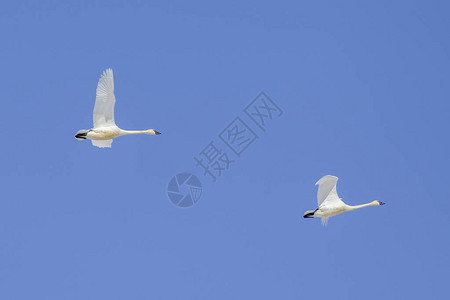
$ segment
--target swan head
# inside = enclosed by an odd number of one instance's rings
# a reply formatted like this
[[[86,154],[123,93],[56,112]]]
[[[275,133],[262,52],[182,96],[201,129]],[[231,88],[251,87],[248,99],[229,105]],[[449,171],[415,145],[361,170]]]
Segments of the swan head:
[[[384,205],[386,204],[380,201],[376,200],[371,203],[374,203],[376,205]]]
[[[148,129],[147,132],[147,134],[156,135],[160,135],[161,133],[153,129]]]

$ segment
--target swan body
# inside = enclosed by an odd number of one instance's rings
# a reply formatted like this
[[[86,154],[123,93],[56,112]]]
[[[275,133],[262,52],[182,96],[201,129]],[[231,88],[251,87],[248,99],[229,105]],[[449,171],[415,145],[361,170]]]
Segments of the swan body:
[[[372,206],[384,205],[386,203],[376,200],[369,203],[360,205],[353,206],[345,204],[338,196],[336,189],[336,185],[338,180],[338,177],[330,175],[326,175],[317,181],[316,185],[319,185],[317,197],[318,203],[318,208],[314,210],[309,210],[304,213],[304,218],[311,218],[320,217],[323,225],[325,226],[328,222],[328,218],[342,213],[348,211],[352,211],[361,208],[365,207]]]
[[[114,138],[124,135],[137,134],[144,134],[159,135],[160,133],[153,129],[134,131],[120,129],[115,123],[114,118],[114,108],[115,102],[113,73],[111,68],[104,71],[99,80],[96,92],[96,100],[93,114],[94,128],[87,130],[79,130],[74,137],[79,140],[90,139],[93,145],[102,148],[110,148]]]

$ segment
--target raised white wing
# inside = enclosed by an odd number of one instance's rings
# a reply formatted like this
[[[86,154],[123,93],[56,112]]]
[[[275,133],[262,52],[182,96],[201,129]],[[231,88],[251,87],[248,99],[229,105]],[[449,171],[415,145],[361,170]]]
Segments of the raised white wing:
[[[114,116],[114,107],[115,103],[114,88],[113,72],[110,68],[104,71],[99,80],[96,92],[96,100],[94,109],[93,114],[93,118],[94,128],[106,126],[115,125]]]
[[[316,185],[319,185],[317,196],[318,204],[319,208],[325,201],[327,204],[339,204],[343,203],[338,196],[336,189],[336,185],[338,180],[338,177],[330,175],[326,175],[316,182]]]
[[[91,140],[93,145],[101,148],[111,148],[111,145],[113,141],[112,139],[108,140]]]

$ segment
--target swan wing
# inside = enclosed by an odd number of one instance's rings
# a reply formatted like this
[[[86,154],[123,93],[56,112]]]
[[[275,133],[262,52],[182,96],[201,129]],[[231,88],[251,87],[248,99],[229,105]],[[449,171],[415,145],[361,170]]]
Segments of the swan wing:
[[[97,147],[104,148],[111,148],[111,145],[113,141],[112,139],[108,140],[91,140],[93,145]]]
[[[338,177],[330,175],[327,175],[323,177],[318,181],[317,180],[316,185],[320,186],[318,188],[317,198],[319,207],[325,202],[328,204],[337,204],[341,202],[336,191],[336,186],[338,179]]]
[[[115,103],[114,88],[113,71],[109,68],[103,72],[99,80],[96,92],[96,98],[95,105],[93,113],[93,118],[94,128],[102,127],[103,126],[115,125],[114,116],[114,107]]]

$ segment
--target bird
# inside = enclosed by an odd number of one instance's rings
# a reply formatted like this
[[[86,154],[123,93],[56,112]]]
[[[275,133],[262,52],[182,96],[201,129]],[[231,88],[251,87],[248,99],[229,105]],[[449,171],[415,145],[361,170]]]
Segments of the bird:
[[[111,68],[107,68],[102,74],[99,80],[96,91],[96,98],[93,113],[93,128],[88,130],[80,130],[74,135],[77,140],[91,139],[93,145],[102,148],[110,148],[114,138],[124,135],[135,134],[141,134],[160,135],[161,133],[153,129],[133,131],[125,130],[121,129],[115,124],[114,115],[115,96],[114,95],[114,85],[113,72]]]
[[[315,185],[318,185],[317,202],[318,200],[318,208],[314,210],[309,210],[304,213],[303,218],[310,218],[321,217],[321,222],[323,226],[326,226],[328,222],[328,218],[342,213],[348,211],[352,211],[361,208],[371,206],[386,205],[383,202],[376,200],[366,204],[358,205],[354,206],[348,205],[343,202],[342,198],[339,198],[336,190],[336,186],[338,179],[338,177],[331,175],[326,175],[317,181]]]

